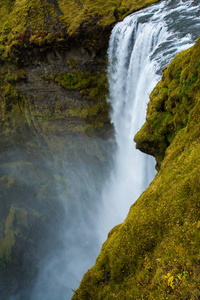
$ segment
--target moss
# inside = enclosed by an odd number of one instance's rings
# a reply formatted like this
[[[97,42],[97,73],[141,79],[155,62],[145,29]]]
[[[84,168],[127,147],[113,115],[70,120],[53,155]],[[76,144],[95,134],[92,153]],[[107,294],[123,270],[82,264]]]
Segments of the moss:
[[[4,96],[4,112],[3,114],[4,116],[2,120],[2,133],[6,134],[8,136],[9,134],[16,133],[20,135],[20,131],[22,135],[26,135],[28,128],[29,125],[31,125],[29,121],[29,117],[28,105],[27,101],[24,96],[20,95],[19,91],[13,86],[9,84],[8,84],[5,91]]]
[[[28,238],[25,231],[30,230],[34,230],[31,228],[33,219],[43,219],[36,211],[31,209],[27,210],[20,208],[11,205],[10,210],[5,222],[4,237],[1,237],[0,244],[0,265],[3,266],[11,264],[16,264],[17,263],[15,250],[17,249],[17,252],[19,252],[19,248],[23,248],[25,243],[34,243],[31,237],[31,233]]]
[[[41,102],[35,105],[31,98],[21,94],[18,86],[23,80],[26,84],[27,78],[26,71],[11,64],[6,64],[1,69],[0,79],[2,84],[1,88],[0,109],[0,125],[2,129],[1,133],[1,137],[9,141],[9,135],[16,136],[17,140],[24,139],[33,134],[44,133],[60,132],[86,133],[90,134],[102,129],[106,124],[109,124],[108,105],[106,101],[107,87],[107,80],[106,73],[103,68],[101,72],[94,70],[81,70],[77,61],[71,60],[67,63],[67,69],[72,71],[57,73],[46,73],[39,71],[38,76],[50,84],[56,82],[65,89],[75,91],[75,93],[79,92],[80,96],[83,100],[79,102],[69,99],[64,102],[57,101],[52,103],[47,101],[45,105]],[[39,101],[36,98],[36,103]]]
[[[197,299],[200,294],[199,287],[200,283],[199,276],[200,218],[199,208],[200,190],[199,170],[200,160],[199,150],[200,146],[200,103],[199,84],[196,76],[192,76],[193,72],[199,71],[199,47],[200,39],[194,47],[179,55],[165,71],[163,81],[159,83],[152,93],[147,118],[151,126],[146,126],[138,133],[145,136],[144,140],[150,143],[157,143],[160,148],[156,150],[165,153],[160,169],[155,178],[148,188],[132,206],[126,219],[123,223],[112,230],[103,246],[94,266],[85,274],[79,287],[74,294],[73,299],[144,299],[169,299],[173,300],[180,299]],[[169,133],[167,128],[172,121],[174,115],[178,114],[178,107],[182,112],[183,106],[188,115],[185,119],[184,128],[174,131],[174,135],[165,147],[161,149],[166,137]],[[185,87],[185,81],[179,82],[179,78],[187,78],[193,78],[190,84],[191,88],[184,88],[184,95],[188,97],[187,91],[190,95],[190,104],[183,101],[177,105],[175,113],[172,112],[173,108],[167,109],[172,94],[179,102],[177,85]],[[160,112],[158,109],[156,96],[162,103]],[[185,71],[189,61],[190,69]],[[160,121],[160,127],[157,121],[158,117]],[[165,135],[163,141],[161,135]],[[176,84],[171,81],[176,80]]]
[[[115,15],[114,13],[116,9],[119,10],[119,16],[121,20],[128,12],[133,11],[144,8],[146,6],[156,2],[152,0],[132,1],[117,1],[109,0],[104,3],[98,0],[94,1],[88,0],[90,1],[84,1],[86,0],[76,2],[72,0],[67,3],[63,0],[59,0],[58,2],[62,12],[63,12],[63,16],[59,18],[67,24],[70,24],[68,29],[71,34],[79,27],[81,23],[90,20],[94,16],[98,16],[98,22],[100,26],[106,26],[111,24],[116,21]],[[66,16],[65,11],[69,11]]]
[[[65,88],[71,90],[76,90],[80,91],[81,94],[86,95],[87,100],[92,100],[96,102],[98,102],[102,101],[106,102],[106,98],[108,90],[107,78],[105,69],[101,69],[101,72],[91,71],[90,70],[84,71],[79,70],[74,61],[71,60],[68,64],[68,65],[72,66],[73,64],[74,68],[74,71],[68,72],[60,73],[55,77],[55,81]]]
[[[116,12],[117,10],[117,15],[120,20],[124,18],[124,16],[133,11],[140,9],[157,1],[158,0],[122,1],[124,2],[109,0],[102,4],[102,1],[96,0],[97,1],[86,0],[80,1],[70,0],[68,1],[58,0],[51,4],[46,0],[25,0],[21,1],[13,0],[11,5],[11,0],[5,0],[0,5],[0,51],[2,59],[6,59],[9,57],[16,60],[19,46],[26,48],[32,46],[39,46],[54,43],[62,43],[67,40],[69,36],[76,36],[84,28],[84,40],[88,40],[87,45],[93,45],[98,42],[99,38],[101,38],[102,31],[104,27],[116,22]]]
[[[68,62],[68,67],[66,68],[73,69],[69,72],[63,72],[53,76],[50,74],[42,76],[47,80],[53,80],[57,83],[63,87],[68,90],[74,90],[78,91],[82,96],[84,100],[82,105],[74,105],[68,109],[65,103],[56,105],[56,110],[64,112],[62,116],[61,114],[59,118],[74,117],[82,119],[86,121],[86,126],[84,126],[83,131],[91,131],[91,129],[100,128],[109,123],[108,105],[106,99],[108,90],[108,86],[106,73],[105,69],[102,69],[101,72],[88,70],[83,72],[79,67],[75,61],[72,60]],[[86,99],[89,104],[83,104]]]
[[[165,155],[165,151],[178,132],[187,125],[188,119],[188,115],[192,108],[196,105],[199,93],[200,81],[199,82],[200,74],[200,38],[193,47],[179,54],[163,72],[163,78],[158,84],[152,92],[150,96],[150,101],[148,105],[146,122],[142,128],[135,137],[136,147],[142,151],[155,156],[159,168],[159,166]]]
[[[22,69],[18,69],[14,66],[13,65],[11,66],[7,67],[7,71],[5,75],[5,80],[7,83],[14,84],[18,82],[26,80],[26,75],[24,70]]]
[[[0,178],[0,182],[2,182],[4,186],[4,188],[8,189],[12,186],[14,182],[14,178],[11,176],[7,176],[5,175]]]

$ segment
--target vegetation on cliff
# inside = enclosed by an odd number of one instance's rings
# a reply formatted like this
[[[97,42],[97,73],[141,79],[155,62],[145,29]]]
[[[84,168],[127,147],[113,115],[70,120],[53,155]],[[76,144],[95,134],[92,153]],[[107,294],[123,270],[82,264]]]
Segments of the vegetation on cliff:
[[[5,65],[1,70],[0,76],[1,80],[0,95],[0,125],[1,131],[0,133],[1,139],[5,139],[5,142],[9,142],[11,136],[25,139],[31,132],[36,135],[40,133],[59,133],[63,132],[84,133],[91,135],[95,132],[106,131],[102,128],[110,124],[108,112],[108,105],[106,101],[107,89],[107,80],[105,66],[104,63],[100,70],[84,69],[80,69],[77,62],[70,60],[60,70],[45,72],[45,65],[35,71],[33,82],[32,72],[29,80],[30,69],[22,69],[12,65]],[[32,80],[31,92],[29,92],[30,80]],[[52,95],[52,89],[54,92],[53,97]],[[43,92],[46,87],[45,93]],[[41,89],[42,95],[40,93]]]
[[[156,156],[160,169],[155,178],[148,188],[132,206],[125,221],[111,230],[98,258],[95,265],[85,274],[79,288],[74,293],[73,300],[80,299],[90,300],[103,299],[161,299],[198,299],[200,295],[200,280],[199,276],[200,266],[200,258],[199,254],[200,240],[200,183],[199,176],[200,156],[199,152],[200,144],[200,38],[192,48],[179,54],[164,71],[163,78],[151,94],[151,98],[148,108],[147,121],[135,138],[140,149]]]
[[[104,40],[108,39],[109,32],[105,39],[105,27],[114,23],[119,20],[121,20],[129,13],[145,7],[157,1],[158,0],[136,0],[132,1],[128,0],[120,1],[107,0],[104,4],[102,1],[82,0],[78,1],[74,0],[25,0],[21,1],[15,0],[6,0],[1,2],[0,7],[0,49],[3,60],[7,58],[10,51],[14,50],[16,56],[20,45],[25,47],[46,45],[66,42],[70,36],[74,37],[78,35],[79,39],[78,43],[84,42],[88,46],[94,47],[96,43],[104,44]]]
[[[179,131],[186,126],[189,118],[189,113],[196,104],[199,99],[200,77],[199,79],[200,61],[199,55],[200,49],[200,40],[199,38],[194,47],[187,50],[179,54],[168,67],[163,70],[163,75],[162,79],[154,89],[150,96],[150,101],[148,105],[146,121],[144,125],[134,138],[135,139],[137,148],[146,153],[155,156],[158,166],[158,168],[165,155],[165,151]]]
[[[4,132],[17,131],[25,132],[30,127],[35,132],[57,132],[66,131],[88,133],[98,132],[105,124],[109,124],[108,107],[106,100],[107,89],[106,68],[106,53],[111,27],[117,21],[122,19],[128,14],[156,2],[158,0],[122,1],[116,1],[110,0],[103,4],[99,1],[83,0],[79,1],[45,0],[30,1],[5,0],[0,5],[0,54],[1,72],[0,125]],[[47,104],[48,92],[51,88],[61,96],[62,100],[50,98]],[[42,100],[37,91],[43,84],[46,88],[47,92]],[[27,88],[30,84],[33,86],[31,94]],[[66,91],[56,88],[56,84],[62,86]],[[12,120],[21,120],[23,124],[17,121]],[[80,101],[76,103],[77,96]]]

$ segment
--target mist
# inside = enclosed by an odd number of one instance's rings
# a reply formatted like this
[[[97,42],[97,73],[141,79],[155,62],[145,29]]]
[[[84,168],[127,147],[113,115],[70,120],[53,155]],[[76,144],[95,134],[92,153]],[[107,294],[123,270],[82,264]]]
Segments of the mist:
[[[112,163],[111,154],[115,145],[113,137],[108,139],[100,138],[90,138],[82,136],[66,134],[62,136],[35,137],[8,150],[2,159],[7,162],[1,164],[0,172],[5,178],[9,177],[11,182],[8,191],[4,190],[4,195],[14,208],[14,214],[18,211],[22,213],[25,208],[30,214],[27,225],[17,219],[15,227],[25,226],[21,229],[22,235],[27,230],[34,227],[33,233],[28,231],[28,238],[33,239],[30,243],[19,239],[19,247],[23,248],[24,252],[23,257],[27,259],[18,265],[16,270],[20,275],[14,275],[11,283],[9,275],[3,274],[4,282],[0,288],[0,299],[20,300],[24,299],[37,300],[70,299],[78,286],[84,273],[94,264],[101,247],[101,243],[98,237],[96,223],[99,208],[102,187],[110,171]]]
[[[58,232],[55,233],[57,241],[59,245],[55,245],[55,250],[42,261],[39,267],[40,271],[31,295],[31,300],[42,299],[46,299],[50,300],[57,299],[70,299],[74,291],[78,286],[84,273],[94,264],[101,247],[100,241],[97,237],[96,226],[96,220],[100,199],[100,194],[105,177],[108,170],[108,156],[106,143],[100,140],[93,140],[81,138],[75,146],[72,151],[66,151],[65,156],[65,164],[59,160],[55,164],[56,175],[68,180],[67,186],[66,199],[62,199],[63,205],[64,217]],[[58,199],[63,192],[63,187],[57,183]],[[82,143],[81,150],[79,143]],[[89,152],[85,154],[84,150]]]

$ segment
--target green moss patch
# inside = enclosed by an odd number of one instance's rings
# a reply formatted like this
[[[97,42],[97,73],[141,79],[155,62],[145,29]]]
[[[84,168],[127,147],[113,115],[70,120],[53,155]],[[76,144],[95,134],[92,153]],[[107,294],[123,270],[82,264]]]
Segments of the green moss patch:
[[[3,60],[10,58],[17,60],[19,46],[25,48],[36,47],[44,45],[47,46],[52,43],[57,44],[61,44],[68,41],[69,36],[76,36],[81,33],[83,41],[87,40],[87,44],[92,46],[105,36],[105,33],[102,37],[103,29],[117,20],[121,20],[129,13],[145,7],[157,1],[153,0],[115,1],[111,0],[104,2],[97,0],[84,0],[80,1],[72,0],[65,1],[61,0],[54,1],[54,4],[47,0],[4,0],[0,5],[0,54]]]
[[[152,92],[150,96],[150,101],[148,105],[146,122],[142,128],[135,137],[136,147],[142,151],[155,156],[159,166],[165,154],[166,149],[179,131],[187,125],[189,113],[196,104],[199,98],[200,78],[200,38],[193,47],[179,54],[163,72],[163,78],[158,84]]]
[[[74,106],[68,108],[64,103],[57,106],[58,111],[62,111],[61,118],[72,117],[82,119],[86,121],[86,125],[84,126],[83,131],[90,132],[98,128],[102,128],[104,125],[109,124],[109,112],[108,105],[106,99],[108,91],[108,86],[107,79],[106,70],[102,68],[101,72],[88,70],[83,71],[77,66],[75,61],[69,61],[67,66],[73,69],[69,72],[63,72],[56,75],[45,75],[44,78],[49,79],[54,81],[67,90],[73,90],[78,91],[82,95],[83,99],[87,100],[87,105],[84,100],[82,105],[78,105],[74,104]]]
[[[37,225],[42,222],[42,217],[39,213],[32,209],[27,210],[20,208],[11,205],[10,210],[5,222],[4,235],[0,239],[0,265],[5,266],[11,264],[18,264],[17,260],[19,255],[23,255],[23,253],[28,244],[33,244],[34,240],[33,241],[34,232],[37,228],[38,231]],[[29,232],[29,236],[27,236],[27,232]]]

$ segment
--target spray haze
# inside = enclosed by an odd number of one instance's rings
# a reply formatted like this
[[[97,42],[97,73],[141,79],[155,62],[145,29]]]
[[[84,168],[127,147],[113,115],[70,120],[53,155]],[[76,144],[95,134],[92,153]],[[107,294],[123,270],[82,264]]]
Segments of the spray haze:
[[[82,276],[87,268],[92,266],[95,261],[96,254],[99,250],[100,244],[96,237],[95,227],[95,221],[100,194],[101,186],[104,178],[107,166],[105,165],[106,157],[106,152],[103,145],[98,146],[99,141],[90,141],[88,147],[88,139],[81,138],[79,142],[76,140],[71,139],[71,143],[75,142],[75,148],[73,147],[72,153],[65,151],[66,159],[66,166],[62,164],[56,167],[59,176],[63,178],[67,178],[67,194],[63,204],[63,208],[65,216],[63,220],[56,238],[58,244],[48,257],[40,264],[40,272],[31,296],[31,300],[42,299],[47,300],[71,298],[73,290],[78,286]],[[58,190],[58,194],[64,189],[60,186]]]

